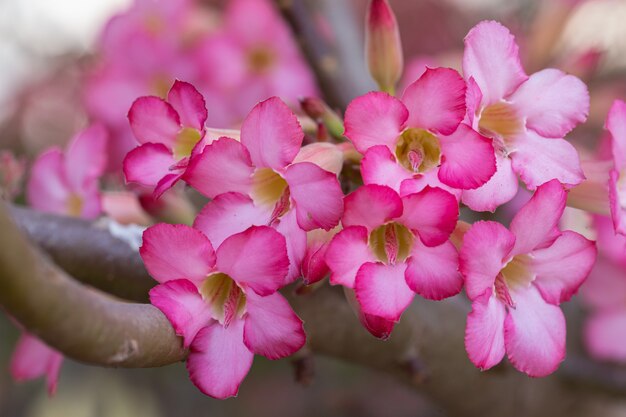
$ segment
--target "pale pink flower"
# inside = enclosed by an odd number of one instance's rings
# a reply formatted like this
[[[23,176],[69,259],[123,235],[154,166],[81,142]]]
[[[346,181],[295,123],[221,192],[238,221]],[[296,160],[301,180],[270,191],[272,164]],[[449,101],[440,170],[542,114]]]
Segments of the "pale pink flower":
[[[613,167],[609,174],[609,199],[610,211],[614,227],[616,232],[626,236],[626,102],[617,99],[613,104],[609,112],[606,122],[606,127],[609,131],[611,135],[611,150]]]
[[[96,218],[102,212],[99,185],[99,180],[106,167],[106,151],[107,135],[105,129],[100,125],[94,125],[79,133],[73,138],[64,152],[55,146],[41,154],[33,164],[27,186],[27,200],[30,206],[41,211],[90,219]]]
[[[463,192],[463,202],[476,211],[492,211],[515,196],[518,188],[518,176],[530,190],[553,179],[557,179],[568,188],[578,184],[584,179],[576,149],[562,138],[578,124],[586,120],[589,109],[589,95],[585,84],[577,78],[555,69],[546,69],[529,76],[524,71],[520,62],[518,47],[513,36],[507,28],[494,21],[484,21],[474,27],[465,38],[465,50],[463,60],[463,71],[468,83],[467,106],[469,123],[483,134],[493,138],[497,161],[497,172],[488,183],[477,189]]]
[[[17,381],[26,381],[46,376],[48,395],[55,395],[59,374],[63,359],[63,355],[55,350],[51,348],[34,336],[26,332],[23,332],[13,353],[9,367],[10,372],[13,378]]]
[[[566,192],[556,179],[538,187],[534,195],[513,219],[509,230],[495,221],[482,221],[475,223],[465,235],[460,252],[460,269],[465,279],[466,294],[472,302],[472,310],[467,319],[465,343],[470,360],[483,371],[501,362],[505,352],[515,368],[533,377],[545,376],[555,371],[565,356],[565,319],[559,305],[573,296],[589,273],[595,261],[596,255],[595,245],[578,233],[558,230],[558,224],[565,208]]]
[[[181,179],[187,168],[192,155],[200,152],[204,146],[205,126],[207,111],[204,98],[191,84],[177,80],[168,92],[167,101],[155,96],[140,97],[133,104],[128,113],[129,122],[136,139],[142,145],[129,152],[124,161],[124,172],[127,181],[154,187],[154,197],[159,197]]]
[[[363,324],[374,335],[381,338],[388,337],[394,325],[417,293],[428,299],[439,300],[457,294],[463,285],[458,269],[458,258],[457,251],[448,239],[455,227],[458,216],[458,204],[454,196],[442,189],[426,187],[420,192],[402,197],[390,187],[372,184],[362,186],[345,198],[345,211],[342,219],[343,229],[334,237],[326,251],[325,260],[331,272],[330,282],[354,290]]]
[[[190,348],[187,366],[191,380],[204,393],[216,398],[226,398],[236,395],[240,384],[250,368],[255,353],[271,359],[278,359],[292,354],[304,346],[305,336],[301,321],[277,290],[283,285],[289,266],[285,238],[268,226],[255,226],[225,239],[215,251],[209,239],[199,230],[183,225],[160,224],[145,230],[140,253],[149,272],[160,284],[150,291],[150,301],[167,316],[178,335],[183,337],[184,346]]]
[[[361,172],[365,184],[386,185],[403,194],[418,191],[429,185],[449,189],[472,189],[484,184],[496,171],[492,142],[462,122],[466,112],[465,99],[466,83],[457,72],[448,68],[429,69],[405,90],[401,100],[382,92],[371,92],[352,101],[346,110],[345,119],[345,134],[364,157],[361,163]]]

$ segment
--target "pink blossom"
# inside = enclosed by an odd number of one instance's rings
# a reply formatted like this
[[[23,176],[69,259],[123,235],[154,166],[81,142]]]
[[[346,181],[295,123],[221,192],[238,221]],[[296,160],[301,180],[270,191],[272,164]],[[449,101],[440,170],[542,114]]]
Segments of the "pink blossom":
[[[613,166],[609,174],[609,201],[610,211],[614,226],[616,232],[626,236],[626,102],[617,99],[613,104],[609,112],[606,123],[606,127],[609,131],[611,135],[611,150]]]
[[[390,187],[372,184],[363,186],[345,198],[345,211],[342,219],[343,229],[332,240],[326,251],[325,260],[331,272],[330,282],[354,290],[363,325],[374,335],[383,338],[388,337],[395,322],[399,321],[401,315],[417,293],[428,299],[439,300],[457,294],[463,285],[458,269],[458,258],[456,250],[448,239],[455,227],[458,215],[458,205],[454,196],[442,189],[426,187],[420,192],[402,197]]]
[[[106,132],[101,125],[94,125],[79,133],[73,138],[64,152],[55,146],[41,154],[33,164],[27,186],[27,202],[34,208],[41,211],[90,219],[96,218],[101,212],[101,197],[99,189],[99,179],[106,167],[106,149],[107,137]]]
[[[240,384],[251,366],[254,354],[259,354],[271,359],[278,359],[294,353],[304,345],[305,337],[301,321],[292,310],[287,301],[276,291],[283,285],[289,266],[286,241],[282,235],[268,226],[255,226],[226,238],[215,251],[209,239],[199,230],[183,225],[160,224],[145,230],[140,253],[149,272],[160,284],[150,291],[151,302],[167,316],[178,335],[183,337],[184,346],[190,348],[187,366],[191,380],[204,393],[216,398],[226,398],[236,395]]]
[[[193,154],[199,153],[204,145],[203,139],[206,132],[205,125],[207,114],[204,98],[191,84],[177,80],[170,89],[166,100],[154,96],[140,97],[133,104],[129,111],[128,116],[132,130],[137,140],[141,145],[129,152],[124,161],[124,172],[127,181],[154,187],[154,197],[159,197],[181,179]]]
[[[505,352],[515,368],[533,377],[545,376],[555,371],[565,355],[565,319],[559,305],[573,296],[589,273],[595,261],[596,255],[595,245],[578,233],[558,230],[558,223],[565,209],[566,192],[556,179],[538,187],[530,201],[517,213],[508,229],[494,221],[482,221],[475,223],[465,235],[460,252],[460,269],[465,279],[465,290],[472,303],[472,310],[468,317],[465,338],[465,344],[470,360],[483,371],[501,362]]]
[[[419,191],[428,185],[451,189],[470,189],[478,187],[488,181],[496,170],[493,148],[490,140],[482,136],[462,122],[466,112],[465,100],[466,84],[457,72],[448,68],[429,69],[405,90],[401,100],[381,92],[371,92],[352,101],[346,110],[345,119],[345,136],[349,138],[360,153],[364,154],[361,167],[364,184],[386,185],[403,194],[405,187],[409,187],[411,192]]]
[[[480,188],[463,192],[463,202],[476,211],[492,211],[515,196],[518,186],[517,175],[530,190],[553,179],[557,179],[568,188],[578,184],[584,179],[576,149],[562,138],[578,124],[586,120],[589,109],[589,95],[585,84],[577,78],[555,69],[546,69],[529,76],[524,71],[520,62],[518,47],[513,36],[508,29],[494,21],[484,21],[474,27],[465,38],[465,51],[463,59],[463,71],[468,83],[467,105],[469,123],[483,134],[492,138],[497,157],[497,172],[489,182]]]
[[[17,381],[25,381],[35,379],[44,376],[46,377],[48,394],[53,396],[56,390],[59,374],[63,359],[63,355],[55,350],[51,348],[34,336],[26,332],[23,332],[13,353],[9,367],[10,372],[13,378]]]

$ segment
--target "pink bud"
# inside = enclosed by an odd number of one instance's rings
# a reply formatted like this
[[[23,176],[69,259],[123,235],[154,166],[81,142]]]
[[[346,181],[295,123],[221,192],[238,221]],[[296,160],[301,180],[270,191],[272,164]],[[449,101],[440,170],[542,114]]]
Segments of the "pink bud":
[[[366,53],[370,72],[373,78],[378,84],[381,90],[393,94],[395,90],[395,86],[402,73],[403,65],[403,58],[401,41],[397,21],[391,8],[386,0],[372,0],[369,6],[366,23]]]

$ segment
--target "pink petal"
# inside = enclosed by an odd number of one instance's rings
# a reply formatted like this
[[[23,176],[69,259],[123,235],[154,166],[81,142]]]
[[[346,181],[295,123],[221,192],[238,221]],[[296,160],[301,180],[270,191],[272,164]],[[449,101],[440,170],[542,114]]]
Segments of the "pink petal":
[[[442,160],[438,175],[442,182],[452,187],[462,189],[475,189],[483,185],[494,176],[496,169],[496,158],[491,140],[481,135],[465,124],[460,124],[458,128],[452,135],[440,138]]]
[[[463,280],[459,270],[459,263],[458,254],[454,246],[448,240],[439,246],[431,247],[426,246],[416,241],[407,262],[408,266],[405,275],[408,286],[415,292],[425,298],[433,300],[439,300],[450,297],[457,294],[461,291],[463,284]]]
[[[402,181],[400,188],[400,195],[405,196],[410,194],[417,193],[421,191],[428,186],[432,188],[438,188],[446,191],[455,196],[455,197],[459,202],[463,191],[459,189],[453,188],[441,182],[438,176],[438,169],[433,169],[418,175],[414,178]]]
[[[342,285],[350,288],[354,288],[354,281],[360,267],[367,262],[374,262],[375,258],[368,245],[368,232],[366,228],[361,226],[349,226],[342,230],[332,239],[326,252],[325,259],[328,266],[331,272],[330,279],[330,283],[334,285]]]
[[[399,221],[413,231],[419,234],[421,241],[428,246],[436,246],[440,245],[446,241],[456,226],[459,213],[458,203],[455,197],[446,191],[436,188],[426,187],[423,191],[402,197],[402,201],[404,208],[403,214]]]
[[[359,319],[359,320],[368,332],[369,332],[375,337],[386,341],[390,336],[396,323],[395,321],[386,319],[381,317],[364,313],[355,295],[353,290],[346,287],[344,287],[344,293],[349,304]]]
[[[549,303],[557,305],[561,302],[568,301],[577,291],[589,274],[596,260],[596,249],[594,243],[577,233],[570,231],[565,231],[550,247],[534,251],[532,255],[532,269],[536,276],[534,282],[544,299]]]
[[[48,395],[54,395],[56,388],[63,359],[63,355],[50,347],[33,335],[23,332],[18,341],[10,361],[9,368],[12,377],[17,381],[26,381],[45,376],[47,381]]]
[[[159,199],[162,195],[164,193],[173,187],[178,181],[182,179],[184,172],[181,172],[181,170],[176,170],[164,176],[157,184],[154,190],[153,195],[155,199]]]
[[[402,97],[402,101],[409,111],[407,126],[413,128],[420,128],[447,135],[452,134],[463,119],[466,112],[465,98],[466,90],[465,82],[458,72],[449,68],[427,68],[423,75],[406,89]]]
[[[324,142],[316,142],[302,147],[294,159],[293,163],[306,162],[311,162],[325,170],[334,173],[335,175],[339,175],[343,166],[344,158],[342,150],[335,144]]]
[[[379,226],[391,220],[401,216],[403,211],[403,204],[401,199],[397,193],[392,189],[386,186],[375,185],[364,185],[344,198],[344,215],[342,221],[344,227],[355,225],[361,225],[366,227],[370,231]]]
[[[354,145],[359,152],[364,153],[371,147],[377,145],[385,145],[393,151],[397,139],[403,131],[409,115],[408,110],[401,101],[385,93],[379,92],[371,92],[353,100],[348,106],[345,113],[345,135]]]
[[[168,93],[167,100],[176,111],[180,117],[180,122],[183,126],[193,128],[201,132],[207,119],[207,111],[204,98],[192,84],[182,81],[176,80]]]
[[[624,337],[626,326],[626,309],[618,309],[616,310],[602,311],[591,315],[587,320],[584,327],[584,340],[586,348],[595,359],[622,362],[626,361],[626,341]]]
[[[329,230],[338,224],[343,212],[343,192],[335,174],[329,172],[310,162],[303,162],[290,165],[285,172],[284,177],[288,184],[291,197],[295,204],[298,223],[302,229],[308,231],[318,228]]]
[[[253,226],[245,231],[231,236],[222,243],[217,250],[217,269],[233,278],[240,286],[249,287],[259,295],[270,295],[280,288],[283,284],[289,268],[289,263],[285,238],[278,231],[266,226]]]
[[[148,186],[156,186],[166,175],[170,174],[170,167],[176,163],[170,149],[164,145],[159,143],[146,143],[134,149],[127,154],[124,160],[123,168],[126,181],[130,183],[136,183]]]
[[[185,225],[174,225],[161,223],[146,229],[143,234],[143,243],[140,249],[140,254],[150,275],[161,283],[176,279],[185,278],[195,281],[203,280],[213,269],[216,262],[215,253],[210,242],[204,234],[197,230]]]
[[[193,227],[203,232],[214,245],[219,247],[226,238],[237,233],[243,232],[251,226],[255,226],[267,225],[270,219],[270,214],[267,210],[257,207],[248,196],[237,193],[225,193],[217,196],[204,207],[198,214],[194,222]]]
[[[626,102],[619,100],[615,100],[608,114],[605,127],[610,131],[612,139],[611,142],[613,160],[615,164],[615,168],[620,172],[626,164]]]
[[[65,170],[68,182],[70,182],[75,189],[81,189],[88,182],[96,180],[103,174],[107,163],[107,132],[102,125],[96,124],[91,126],[79,133],[73,138],[68,147],[65,156]]]
[[[244,335],[244,320],[235,320],[228,327],[224,327],[216,321],[201,330],[197,335],[192,344],[187,362],[187,368],[192,381],[204,394],[220,399],[236,396],[240,385],[251,367],[254,355],[246,346],[243,341]]]
[[[474,300],[493,287],[496,276],[504,266],[515,243],[515,235],[499,223],[491,221],[480,221],[473,224],[469,231],[465,233],[460,251],[460,270],[465,279],[465,288],[469,299]]]
[[[162,311],[171,323],[177,335],[182,336],[184,341],[184,348],[188,347],[192,342],[200,329],[208,325],[211,319],[211,310],[200,294],[195,284],[186,279],[169,280],[163,284],[158,285],[151,289],[149,293],[151,303]]]
[[[389,320],[398,321],[401,315],[411,302],[415,294],[408,286],[405,279],[406,264],[402,263],[394,265],[385,265],[381,263],[374,263],[370,262],[362,265],[357,274],[355,279],[354,288],[357,299],[364,313],[377,316]]]
[[[497,169],[494,175],[483,185],[476,189],[463,191],[462,198],[463,203],[471,209],[475,211],[495,211],[497,207],[513,199],[518,191],[518,180],[516,175],[512,168],[510,159],[496,152],[496,165]]]
[[[150,96],[138,98],[132,105],[129,111],[128,116],[131,128],[135,136],[139,143],[161,143],[169,148],[173,147],[178,133],[181,128],[180,118],[175,109],[168,103],[158,97]]]
[[[507,354],[510,361],[516,369],[527,374],[532,377],[541,377],[546,376],[554,372],[565,357],[565,342],[566,334],[565,319],[560,308],[545,302],[535,287],[531,285],[528,289],[517,291],[512,294],[516,304],[516,309],[510,309],[504,325],[504,337]]]
[[[580,294],[585,304],[595,310],[601,310],[621,308],[626,305],[626,272],[622,265],[613,262],[603,257],[603,253],[600,254],[588,278],[581,288]]]
[[[251,185],[251,177],[254,171],[248,150],[240,143],[233,139],[223,137],[205,147],[202,153],[192,158],[185,173],[184,178],[187,183],[209,198],[213,198],[220,194],[228,192],[236,192],[248,195]]]
[[[559,235],[558,224],[562,216],[566,202],[566,194],[561,184],[557,180],[552,180],[538,188],[531,199],[520,209],[511,222],[510,229],[516,237],[515,247],[512,254],[524,254],[529,253],[538,247],[544,247],[548,245]]]
[[[514,150],[510,155],[513,169],[530,190],[534,190],[538,186],[553,179],[557,179],[569,188],[582,182],[585,178],[580,165],[579,155],[573,145],[563,139],[547,139],[537,135],[531,131],[527,131],[525,135],[514,139],[513,145]]]
[[[64,215],[68,213],[68,199],[72,191],[66,179],[64,168],[63,154],[59,148],[53,148],[46,151],[39,156],[34,163],[31,169],[29,181],[27,185],[27,202],[36,210]]]
[[[589,94],[587,88],[583,82],[575,76],[566,74],[556,69],[545,69],[534,74],[515,91],[510,100],[521,116],[525,116],[527,128],[534,130],[541,136],[549,138],[561,138],[573,129],[577,124],[582,123],[586,120],[589,112]]]
[[[468,316],[465,332],[465,347],[468,354],[469,358],[475,366],[482,370],[487,370],[500,363],[505,353],[504,336],[504,323],[506,315],[506,311],[504,305],[489,291],[473,300],[472,309]]]
[[[261,297],[254,294],[248,294],[246,300],[246,311],[244,331],[244,342],[250,351],[274,360],[290,356],[304,346],[306,338],[302,322],[282,295],[276,293],[265,297]]]
[[[483,21],[470,30],[465,39],[465,50],[463,58],[463,71],[466,79],[473,77],[476,83],[482,92],[484,105],[492,104],[508,96],[523,82],[528,78],[521,66],[518,47],[513,36],[506,27],[494,21]]]
[[[249,151],[252,160],[257,167],[267,167],[277,170],[282,168],[292,162],[299,150],[304,137],[304,134],[296,116],[279,98],[273,97],[257,104],[243,122],[241,129],[241,142]]]
[[[610,213],[615,233],[622,235],[626,235],[626,211],[622,206],[622,200],[626,200],[623,195],[624,191],[621,190],[620,181],[621,174],[613,168],[609,173],[608,192]]]
[[[483,98],[480,88],[472,76],[467,79],[466,103],[467,109],[467,120],[470,126],[475,128],[478,126],[475,125],[476,117],[481,110],[481,105]]]
[[[361,160],[361,172],[364,184],[372,184],[385,185],[392,188],[397,192],[400,192],[402,181],[412,178],[412,174],[410,173],[398,163],[395,157],[390,151],[388,147],[383,145],[371,146],[365,153],[365,157]]]
[[[325,260],[326,253],[331,240],[338,232],[341,228],[337,227],[329,231],[318,230],[307,232],[307,245],[302,263],[301,271],[303,280],[306,286],[320,281],[331,272]]]
[[[293,210],[288,212],[280,218],[279,222],[272,226],[285,237],[287,248],[287,253],[289,260],[289,270],[285,279],[284,285],[290,284],[301,276],[302,263],[305,255],[307,242],[307,233],[298,225],[296,213]]]

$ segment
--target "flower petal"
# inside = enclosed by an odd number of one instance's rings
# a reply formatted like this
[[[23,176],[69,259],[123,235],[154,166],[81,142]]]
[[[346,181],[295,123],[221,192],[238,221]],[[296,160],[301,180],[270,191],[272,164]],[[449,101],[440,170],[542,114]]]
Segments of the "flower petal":
[[[463,59],[463,71],[466,79],[473,77],[476,83],[482,92],[484,105],[492,104],[508,96],[523,82],[528,78],[523,69],[520,60],[518,47],[513,36],[506,27],[494,21],[483,21],[470,30],[465,39],[465,49]]]
[[[371,147],[377,145],[385,145],[393,150],[397,139],[404,129],[409,114],[407,109],[402,102],[386,93],[378,92],[371,92],[353,100],[348,106],[345,113],[345,135],[354,145],[359,152],[364,153]]]
[[[282,295],[277,293],[265,297],[261,297],[253,293],[246,296],[246,311],[244,331],[244,342],[250,351],[274,360],[290,356],[304,346],[306,338],[302,322]]]
[[[565,344],[566,334],[565,319],[560,308],[545,302],[535,287],[531,285],[530,287],[521,291],[516,291],[512,294],[516,304],[516,309],[510,309],[504,324],[504,336],[507,355],[510,361],[516,369],[527,374],[532,377],[541,377],[546,376],[554,372],[565,357]]]
[[[236,396],[240,385],[251,367],[254,355],[245,345],[243,341],[244,333],[244,320],[235,320],[228,327],[224,327],[216,321],[201,330],[197,335],[192,344],[187,362],[187,367],[191,380],[204,394],[220,399]]]
[[[474,211],[495,211],[497,207],[513,199],[518,191],[518,180],[512,168],[510,159],[502,155],[498,152],[496,155],[496,171],[492,177],[483,185],[478,188],[471,190],[464,190],[462,196],[462,202]]]
[[[199,330],[209,324],[212,319],[210,307],[204,300],[200,294],[195,284],[186,279],[177,279],[168,281],[152,288],[149,293],[151,303],[164,313],[174,328],[176,334],[183,337],[185,349],[191,344]]]
[[[626,361],[626,341],[624,329],[626,329],[626,310],[622,309],[595,312],[587,320],[584,327],[584,339],[585,345],[590,353],[595,359],[622,362]]]
[[[9,368],[12,377],[17,381],[25,381],[35,379],[45,375],[47,382],[48,395],[54,395],[56,388],[63,359],[63,355],[50,347],[33,335],[23,332],[18,341],[10,361]]]
[[[342,221],[344,227],[355,225],[365,226],[370,231],[390,220],[400,217],[403,211],[403,204],[401,199],[395,191],[387,186],[372,185],[364,185],[344,198],[344,213]]]
[[[473,364],[481,370],[487,370],[500,363],[505,354],[504,335],[504,323],[506,315],[506,310],[503,304],[489,291],[473,300],[472,309],[467,318],[467,322],[465,332],[465,347],[469,357]]]
[[[342,215],[343,207],[343,192],[335,174],[325,170],[310,162],[301,162],[289,166],[283,175],[288,184],[291,197],[294,200],[298,223],[302,229],[308,231],[318,228],[329,230],[337,225]]]
[[[608,114],[605,127],[610,131],[612,139],[611,142],[612,157],[615,164],[615,168],[620,172],[626,164],[626,103],[621,100],[615,100]]]
[[[220,245],[216,252],[217,260],[217,270],[228,275],[243,287],[248,287],[260,295],[271,295],[283,285],[289,266],[285,237],[272,228],[265,226],[253,226],[245,231],[229,237]]]
[[[465,82],[458,72],[450,68],[427,68],[423,75],[413,83],[407,87],[402,97],[402,101],[410,112],[407,122],[408,127],[425,129],[446,135],[452,134],[463,119],[466,112],[465,96],[466,92],[466,86]]]
[[[285,280],[284,285],[290,284],[301,276],[302,263],[306,252],[307,233],[298,225],[296,213],[293,210],[288,212],[280,218],[279,224],[274,224],[274,228],[285,237],[287,248],[287,253],[289,260],[289,269]]]
[[[362,309],[363,313],[377,316],[389,320],[397,321],[413,299],[415,294],[408,286],[405,279],[405,273],[407,266],[404,262],[394,265],[385,265],[381,263],[374,263],[370,262],[362,265],[357,273],[354,285],[355,294]]]
[[[624,180],[621,175],[616,169],[612,169],[609,173],[608,192],[610,213],[615,233],[622,235],[626,235],[626,211],[622,206],[622,201],[626,199],[623,197],[624,192],[621,188],[620,185]]]
[[[235,192],[246,194],[250,193],[251,183],[251,177],[254,171],[248,150],[239,142],[230,138],[223,137],[206,146],[200,154],[192,158],[184,175],[184,180],[190,185],[209,198],[214,198],[220,194],[228,192]]]
[[[86,183],[96,180],[102,175],[106,167],[107,161],[107,133],[104,127],[99,124],[94,124],[76,135],[69,144],[65,156],[65,170],[68,182],[72,184],[75,189],[80,189],[84,187]]]
[[[168,103],[160,98],[152,96],[145,96],[137,99],[132,105],[129,111],[128,116],[131,128],[138,142],[142,144],[147,143],[160,143],[171,149],[174,145],[178,133],[181,128],[179,115],[173,107]]]
[[[366,330],[370,332],[373,336],[382,340],[387,340],[390,336],[396,322],[392,320],[388,320],[381,317],[364,313],[355,295],[353,290],[346,287],[344,287],[344,293],[348,302],[348,303],[355,313]]]
[[[64,170],[64,164],[62,151],[57,148],[53,148],[46,151],[39,156],[34,163],[31,169],[29,181],[27,187],[27,200],[30,206],[37,210],[64,215],[68,215],[68,200],[72,191],[68,182],[67,182]]]
[[[161,223],[146,229],[143,234],[143,243],[140,249],[140,254],[150,275],[161,283],[176,279],[185,278],[195,281],[202,280],[212,271],[216,261],[214,250],[210,242],[204,234],[197,230],[185,225],[174,225]]]
[[[426,246],[416,241],[407,262],[408,266],[405,274],[407,285],[415,292],[425,298],[433,300],[439,300],[450,297],[457,294],[461,291],[463,284],[463,280],[459,270],[459,263],[458,254],[454,246],[448,240],[439,246],[431,247]]]
[[[241,142],[249,151],[252,160],[257,167],[267,167],[278,170],[292,162],[299,150],[304,137],[303,131],[297,118],[285,103],[275,96],[256,105],[243,122],[241,129]]]
[[[362,226],[349,226],[342,230],[332,239],[326,252],[325,259],[331,272],[330,279],[330,283],[334,285],[342,285],[349,288],[353,288],[355,278],[360,267],[367,262],[374,262],[375,258],[368,245],[368,232],[366,228]]]
[[[545,138],[562,138],[578,124],[586,121],[589,111],[589,94],[586,86],[580,79],[556,69],[546,69],[533,74],[515,92],[509,99],[520,115],[526,118],[526,126]]]
[[[156,186],[164,177],[170,173],[170,167],[176,163],[171,151],[165,145],[158,143],[146,143],[134,149],[127,154],[124,160],[123,167],[125,177],[127,182],[150,186]]]
[[[436,246],[440,245],[446,241],[455,228],[459,213],[459,207],[456,198],[448,192],[438,188],[432,188],[428,186],[418,193],[412,194],[402,197],[402,201],[404,209],[403,213],[399,221],[413,231],[418,234],[422,242],[428,246]]]
[[[181,126],[190,127],[202,132],[208,116],[205,101],[203,97],[193,85],[187,82],[176,80],[168,93],[167,100],[179,115]]]
[[[465,287],[468,298],[472,301],[492,288],[497,275],[504,266],[507,259],[515,244],[515,235],[499,223],[491,221],[480,221],[473,224],[471,228],[465,233],[460,251],[460,270],[465,279]]]
[[[322,142],[315,142],[302,147],[294,159],[293,163],[306,162],[310,162],[329,172],[339,175],[343,166],[344,158],[342,150],[336,145],[332,143]]]
[[[462,189],[475,189],[485,184],[496,173],[496,158],[491,140],[481,135],[465,124],[460,124],[458,128],[452,135],[439,138],[441,146],[442,160],[438,173],[439,179],[444,183],[452,187]]]
[[[393,188],[396,192],[400,192],[402,181],[412,178],[412,174],[410,173],[398,163],[396,159],[387,146],[381,145],[376,145],[371,147],[365,152],[365,156],[361,161],[361,172],[364,184],[374,184],[383,185]]]

